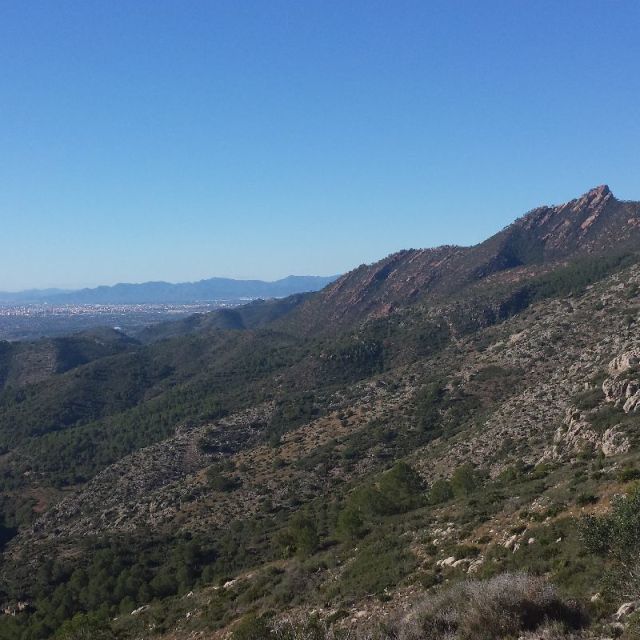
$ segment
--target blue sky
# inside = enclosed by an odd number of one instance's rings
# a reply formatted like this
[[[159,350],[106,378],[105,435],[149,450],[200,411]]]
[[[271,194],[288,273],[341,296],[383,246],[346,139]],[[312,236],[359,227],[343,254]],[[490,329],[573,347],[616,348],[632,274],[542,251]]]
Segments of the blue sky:
[[[640,199],[640,2],[633,0],[438,1],[278,0],[142,0],[138,2],[0,0],[0,291],[36,286],[74,286],[155,279],[178,281],[214,276],[276,278],[289,274],[334,274],[403,248],[478,242],[535,205],[565,201],[605,181],[621,199]]]

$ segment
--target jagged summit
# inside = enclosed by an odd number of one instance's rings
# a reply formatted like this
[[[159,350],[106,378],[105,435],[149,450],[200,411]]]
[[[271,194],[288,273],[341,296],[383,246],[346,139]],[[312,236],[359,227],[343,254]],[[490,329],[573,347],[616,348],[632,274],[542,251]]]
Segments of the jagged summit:
[[[578,210],[583,207],[594,209],[603,206],[608,200],[616,200],[608,185],[604,184],[592,189],[576,200],[575,203],[574,209]]]
[[[576,253],[591,253],[619,248],[638,242],[636,220],[639,214],[639,203],[622,203],[615,198],[608,185],[604,184],[591,189],[581,196],[560,205],[539,207],[514,222],[508,229],[524,231],[538,245],[544,260],[553,260],[567,257]]]
[[[588,191],[586,195],[600,195],[605,196],[609,194],[613,195],[608,185],[606,184],[602,184]]]
[[[584,209],[591,210],[602,209],[607,202],[616,199],[608,186],[604,184],[593,188],[578,198],[563,205],[559,205],[560,210],[567,207],[574,213],[578,213]]]
[[[371,265],[364,265],[343,276],[305,303],[296,312],[301,326],[308,332],[337,329],[351,322],[389,314],[428,296],[447,296],[492,277],[492,281],[499,279],[516,279],[548,267],[553,264],[581,256],[640,249],[640,202],[619,202],[605,183],[564,204],[536,208],[518,219],[501,231],[474,247],[447,246],[399,252]]]

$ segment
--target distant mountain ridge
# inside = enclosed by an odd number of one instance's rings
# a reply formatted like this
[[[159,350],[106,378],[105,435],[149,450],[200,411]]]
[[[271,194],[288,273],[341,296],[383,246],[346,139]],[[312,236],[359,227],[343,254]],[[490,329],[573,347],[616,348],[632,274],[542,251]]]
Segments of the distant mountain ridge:
[[[292,275],[272,282],[257,280],[240,280],[216,277],[195,282],[171,283],[160,281],[135,284],[129,283],[121,283],[111,286],[102,286],[71,291],[55,289],[34,290],[12,293],[0,292],[0,304],[54,303],[59,304],[161,304],[165,303],[184,304],[222,300],[236,300],[244,298],[277,298],[312,291],[318,291],[335,280],[338,276],[299,276]]]

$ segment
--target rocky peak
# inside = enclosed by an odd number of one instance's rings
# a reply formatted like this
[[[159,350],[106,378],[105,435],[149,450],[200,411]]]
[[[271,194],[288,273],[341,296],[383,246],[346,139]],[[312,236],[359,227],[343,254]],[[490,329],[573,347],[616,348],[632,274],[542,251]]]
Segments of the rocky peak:
[[[543,206],[535,209],[519,220],[515,222],[516,225],[520,224],[524,227],[530,229],[546,226],[550,223],[564,221],[568,218],[570,223],[577,215],[597,212],[601,212],[605,204],[609,201],[615,199],[612,193],[607,185],[601,185],[593,188],[581,196],[562,204],[553,206]]]
[[[623,203],[617,200],[607,185],[604,184],[591,189],[579,197],[560,205],[539,207],[518,220],[507,229],[512,233],[517,231],[521,242],[526,238],[528,242],[536,243],[540,249],[541,259],[546,260],[564,259],[577,254],[587,254],[626,249],[629,245],[637,246],[639,235],[634,225],[629,220],[635,220],[640,207],[638,203]]]
[[[609,195],[613,195],[608,185],[603,184],[589,190],[585,196],[594,198],[599,197],[605,197]]]
[[[564,205],[569,208],[574,213],[579,213],[584,211],[601,212],[605,204],[610,200],[615,198],[607,185],[601,185],[590,190],[579,198]]]
[[[507,274],[507,278],[519,278],[517,270],[529,276],[537,269],[543,266],[588,255],[605,254],[609,252],[636,251],[640,248],[640,202],[618,202],[607,185],[603,184],[564,204],[538,207],[474,248],[447,246],[437,248],[402,251],[371,265],[364,265],[344,275],[320,293],[304,303],[297,312],[296,323],[306,331],[322,331],[328,327],[338,328],[369,318],[385,315],[431,296],[445,296],[491,277]]]

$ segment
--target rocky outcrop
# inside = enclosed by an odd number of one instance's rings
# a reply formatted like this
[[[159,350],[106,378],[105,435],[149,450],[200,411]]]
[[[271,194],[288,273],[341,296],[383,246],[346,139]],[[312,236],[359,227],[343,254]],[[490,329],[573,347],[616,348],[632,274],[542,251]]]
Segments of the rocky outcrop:
[[[608,370],[611,375],[618,376],[636,368],[640,367],[640,350],[634,349],[623,353],[614,358],[608,365]]]
[[[608,370],[611,376],[603,381],[602,388],[606,401],[622,408],[625,413],[636,412],[640,407],[640,350],[632,350],[620,354],[609,363]]]
[[[601,433],[594,429],[588,418],[589,414],[578,410],[574,407],[569,407],[566,412],[564,422],[555,432],[552,447],[546,451],[545,458],[559,460],[565,457],[574,455],[582,451],[588,446],[601,451],[607,457],[622,454],[630,449],[630,441],[620,426],[616,425],[607,429]]]
[[[609,457],[625,453],[630,450],[631,444],[628,438],[622,429],[617,425],[606,430],[601,437],[600,447],[605,457]]]

